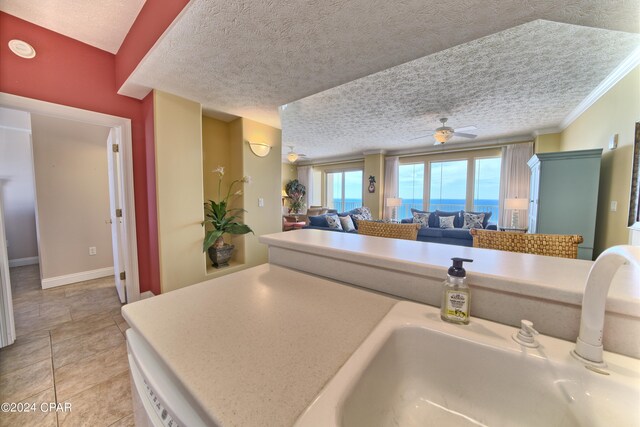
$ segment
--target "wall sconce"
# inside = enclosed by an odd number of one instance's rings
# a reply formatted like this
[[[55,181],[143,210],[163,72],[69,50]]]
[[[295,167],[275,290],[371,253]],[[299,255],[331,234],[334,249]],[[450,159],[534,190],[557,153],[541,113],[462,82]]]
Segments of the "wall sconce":
[[[272,147],[269,145],[265,143],[260,143],[248,141],[247,142],[249,145],[251,150],[256,156],[261,157],[265,157],[269,154]]]

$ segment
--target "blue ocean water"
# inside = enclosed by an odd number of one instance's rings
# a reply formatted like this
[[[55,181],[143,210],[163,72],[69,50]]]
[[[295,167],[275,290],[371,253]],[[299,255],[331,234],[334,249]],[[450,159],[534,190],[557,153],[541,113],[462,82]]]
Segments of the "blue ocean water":
[[[446,211],[465,210],[465,200],[461,199],[431,199],[428,208],[429,211],[440,210]],[[497,222],[499,202],[497,199],[475,199],[473,205],[473,210],[483,212],[492,212],[491,222]],[[410,209],[413,208],[423,210],[424,208],[423,199],[403,199],[402,204],[397,211],[398,219],[408,218],[412,217]],[[344,199],[344,206],[341,199],[334,199],[333,206],[340,212],[350,210],[362,206],[362,199]]]

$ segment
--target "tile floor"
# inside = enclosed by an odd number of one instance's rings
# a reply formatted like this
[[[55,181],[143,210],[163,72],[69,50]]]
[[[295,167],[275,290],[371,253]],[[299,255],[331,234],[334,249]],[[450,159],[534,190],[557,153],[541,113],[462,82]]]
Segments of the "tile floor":
[[[45,290],[41,290],[38,265],[11,268],[11,278],[17,339],[13,345],[0,350],[0,402],[35,402],[37,409],[44,402],[71,403],[71,410],[67,412],[0,413],[0,426],[134,426],[124,332],[128,327],[120,313],[121,307],[112,278],[103,278]]]

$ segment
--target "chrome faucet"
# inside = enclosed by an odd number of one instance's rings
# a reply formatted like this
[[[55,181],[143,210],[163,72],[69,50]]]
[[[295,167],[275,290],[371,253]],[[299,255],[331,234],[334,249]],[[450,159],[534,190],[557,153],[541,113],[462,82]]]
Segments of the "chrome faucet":
[[[602,367],[606,365],[603,360],[603,347],[602,343],[606,301],[611,282],[619,267],[628,262],[640,270],[640,246],[619,245],[605,250],[596,260],[592,266],[587,279],[583,296],[580,329],[575,348],[571,353],[576,359],[588,364]]]

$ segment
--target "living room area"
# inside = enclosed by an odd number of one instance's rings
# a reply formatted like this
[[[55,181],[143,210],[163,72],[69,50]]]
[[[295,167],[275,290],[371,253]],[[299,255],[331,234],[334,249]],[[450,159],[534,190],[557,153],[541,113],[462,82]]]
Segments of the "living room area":
[[[282,184],[283,230],[303,228],[357,232],[357,218],[365,207],[365,220],[421,224],[416,240],[466,246],[473,246],[472,227],[509,233],[565,235],[577,246],[577,258],[593,260],[607,247],[633,242],[637,212],[637,150],[636,123],[639,117],[640,70],[637,40],[632,35],[628,48],[615,59],[601,57],[602,49],[593,48],[596,39],[620,40],[622,34],[541,21],[514,28],[373,74],[286,105],[281,111],[284,141],[297,142],[283,149]],[[520,58],[544,47],[545,53],[538,59],[546,66],[540,69],[516,68],[527,61]],[[484,73],[465,74],[464,58],[492,57],[491,63],[477,61]],[[435,70],[449,57],[449,72],[443,75]],[[520,50],[514,53],[511,44],[517,40]],[[435,105],[439,114],[427,113]]]

